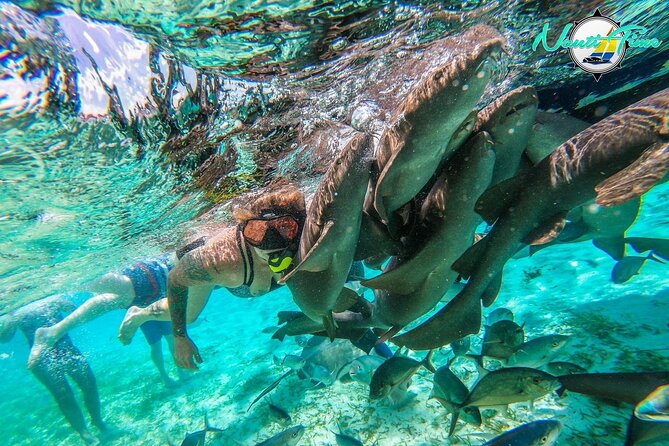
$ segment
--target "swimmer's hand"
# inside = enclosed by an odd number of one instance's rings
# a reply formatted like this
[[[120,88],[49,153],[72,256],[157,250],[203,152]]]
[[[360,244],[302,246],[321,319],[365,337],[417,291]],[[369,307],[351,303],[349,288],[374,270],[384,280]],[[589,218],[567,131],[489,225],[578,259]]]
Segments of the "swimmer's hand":
[[[199,363],[203,362],[198,349],[194,342],[187,336],[175,336],[175,361],[178,367],[194,370],[199,370],[195,362]]]

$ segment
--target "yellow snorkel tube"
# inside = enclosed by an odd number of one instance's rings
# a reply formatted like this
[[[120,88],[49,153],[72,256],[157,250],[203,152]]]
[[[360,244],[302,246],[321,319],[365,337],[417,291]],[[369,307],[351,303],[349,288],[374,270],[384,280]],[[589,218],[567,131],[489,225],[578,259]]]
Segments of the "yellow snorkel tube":
[[[286,271],[292,265],[293,261],[293,256],[291,251],[288,248],[279,253],[275,255],[271,255],[268,260],[268,265],[271,271],[275,273],[281,273]]]

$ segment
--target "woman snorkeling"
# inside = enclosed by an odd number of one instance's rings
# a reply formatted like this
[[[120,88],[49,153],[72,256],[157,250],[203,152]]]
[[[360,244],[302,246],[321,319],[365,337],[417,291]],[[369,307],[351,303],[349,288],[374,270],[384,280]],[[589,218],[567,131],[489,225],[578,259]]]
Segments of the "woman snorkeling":
[[[291,265],[297,249],[306,214],[304,194],[293,186],[284,186],[279,189],[261,196],[248,207],[238,207],[233,213],[237,224],[224,229],[209,239],[201,239],[188,245],[183,251],[187,250],[169,273],[167,288],[167,297],[144,308],[130,307],[121,327],[119,337],[123,343],[128,343],[139,325],[149,320],[172,320],[175,343],[175,362],[182,368],[197,369],[196,362],[202,362],[197,347],[188,335],[186,325],[197,318],[206,304],[211,291],[216,287],[224,287],[237,297],[251,297],[263,295],[278,287],[276,282]]]

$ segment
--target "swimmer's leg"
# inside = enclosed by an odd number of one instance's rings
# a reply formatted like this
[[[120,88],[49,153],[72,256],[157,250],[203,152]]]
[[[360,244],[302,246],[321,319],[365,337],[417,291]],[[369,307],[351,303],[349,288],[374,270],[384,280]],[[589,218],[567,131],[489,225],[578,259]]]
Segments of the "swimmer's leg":
[[[91,435],[86,426],[83,415],[77,403],[71,387],[67,381],[63,368],[52,362],[48,363],[45,359],[37,362],[31,370],[38,380],[47,388],[54,398],[64,416],[68,422],[81,437],[86,444],[97,444],[97,440]]]
[[[156,342],[150,344],[151,354],[151,358],[154,364],[158,370],[162,379],[166,386],[171,387],[178,385],[172,378],[170,378],[166,371],[164,363],[164,358],[162,348],[162,343],[160,339]]]
[[[105,276],[107,282],[114,283],[113,288],[110,284],[108,288],[123,292],[122,294],[112,293],[97,294],[89,299],[61,321],[52,326],[38,329],[35,333],[35,338],[28,362],[28,367],[32,367],[45,349],[51,347],[69,331],[74,328],[84,324],[110,311],[130,306],[135,297],[132,282],[127,276],[119,274],[109,274]]]
[[[119,329],[119,333],[118,337],[121,343],[125,345],[129,345],[133,338],[138,328],[146,322],[153,320],[160,321],[170,321],[169,305],[165,297],[145,307],[131,306],[126,313]]]
[[[163,298],[145,307],[141,307],[133,306],[128,309],[119,329],[119,339],[123,344],[128,345],[131,341],[139,327],[146,322],[151,320],[166,321],[171,320],[167,298]],[[193,286],[188,288],[188,299],[187,322],[192,323],[199,315],[206,305],[213,289],[212,285],[206,285],[202,286]]]
[[[102,418],[99,394],[96,379],[91,368],[86,359],[78,350],[72,349],[64,359],[64,365],[71,378],[75,381],[82,391],[85,403],[94,425],[103,432],[108,429]]]

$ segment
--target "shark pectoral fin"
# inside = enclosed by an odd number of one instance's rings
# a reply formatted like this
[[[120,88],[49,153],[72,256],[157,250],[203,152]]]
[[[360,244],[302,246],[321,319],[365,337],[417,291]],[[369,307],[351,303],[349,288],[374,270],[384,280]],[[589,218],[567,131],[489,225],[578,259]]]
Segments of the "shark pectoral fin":
[[[625,255],[625,244],[624,237],[620,237],[600,238],[596,238],[592,240],[594,246],[598,248],[606,253],[615,260],[619,261],[622,260]]]
[[[647,148],[638,159],[628,166],[600,183],[595,187],[597,204],[607,207],[620,204],[642,195],[649,190],[666,175],[669,170],[669,143],[662,143],[658,142]]]
[[[457,296],[426,321],[409,331],[393,339],[396,345],[405,346],[413,350],[423,350],[434,349],[453,342],[470,334],[476,333],[480,330],[482,319],[481,303],[478,294],[472,294],[466,286]]]
[[[344,286],[340,292],[334,307],[332,311],[335,313],[340,313],[345,311],[349,309],[355,305],[359,300],[359,295],[353,290],[345,286]]]
[[[498,296],[501,289],[502,284],[503,276],[502,272],[501,272],[495,276],[487,287],[482,294],[481,299],[484,307],[488,307],[492,305]]]
[[[411,263],[406,263],[373,278],[361,282],[362,285],[373,289],[380,289],[387,290],[400,295],[407,295],[414,292],[421,287],[424,281],[424,275],[420,271],[412,271],[416,267],[412,267]]]
[[[480,258],[485,251],[488,239],[487,237],[484,237],[467,249],[452,265],[452,269],[462,276],[464,278],[468,279],[472,274]]]
[[[322,318],[323,325],[328,336],[331,342],[336,338],[336,333],[337,325],[334,319],[332,312],[330,312]]]
[[[518,196],[518,192],[522,187],[526,179],[523,173],[503,181],[490,188],[483,193],[476,202],[475,209],[478,214],[482,216],[485,221],[492,224],[506,209],[510,207],[513,202]]]
[[[336,244],[340,242],[333,237],[327,238],[327,236],[334,223],[333,221],[328,221],[323,228],[318,239],[296,267],[279,281],[279,283],[284,283],[292,277],[295,273],[299,271],[317,272],[327,270],[330,266],[332,258],[327,248],[329,244]]]
[[[560,234],[566,223],[566,219],[567,211],[562,211],[545,220],[524,238],[523,243],[531,245],[540,245],[548,243],[556,239]]]

